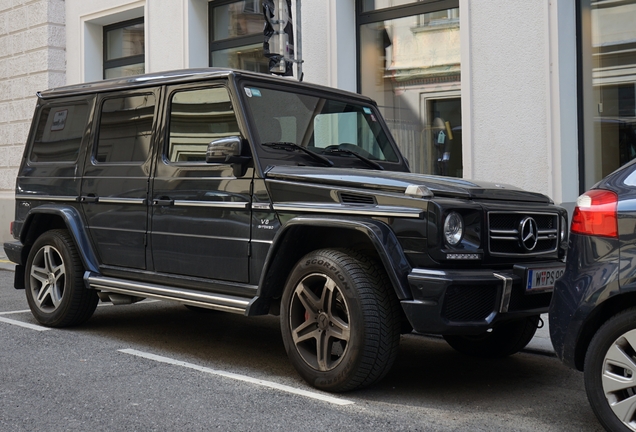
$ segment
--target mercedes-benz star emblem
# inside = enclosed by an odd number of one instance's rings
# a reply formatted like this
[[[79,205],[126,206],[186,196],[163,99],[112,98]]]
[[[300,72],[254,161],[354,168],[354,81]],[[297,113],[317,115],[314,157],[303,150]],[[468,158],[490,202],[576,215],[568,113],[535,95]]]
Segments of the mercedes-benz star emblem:
[[[526,251],[532,251],[536,247],[538,240],[538,227],[536,221],[531,217],[526,216],[522,219],[519,226],[519,237],[521,244]]]

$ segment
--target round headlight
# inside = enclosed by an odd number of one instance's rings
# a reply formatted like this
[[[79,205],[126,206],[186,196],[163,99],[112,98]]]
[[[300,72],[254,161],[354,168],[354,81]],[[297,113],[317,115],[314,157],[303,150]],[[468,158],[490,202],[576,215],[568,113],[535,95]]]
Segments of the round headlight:
[[[444,236],[447,243],[451,246],[455,246],[461,241],[463,233],[464,226],[463,220],[460,214],[456,212],[450,212],[446,217],[444,224]]]

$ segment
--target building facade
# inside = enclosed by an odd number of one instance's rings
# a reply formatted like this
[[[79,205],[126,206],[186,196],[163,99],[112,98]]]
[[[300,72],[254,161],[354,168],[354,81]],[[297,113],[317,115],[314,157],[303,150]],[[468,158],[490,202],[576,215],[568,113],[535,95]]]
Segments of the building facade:
[[[547,194],[556,202],[571,206],[578,194],[636,155],[636,116],[634,99],[636,80],[636,0],[532,0],[521,2],[492,0],[300,0],[301,18],[294,16],[295,29],[300,29],[304,80],[365,94],[376,100],[413,171],[506,183]],[[262,56],[263,17],[259,0],[0,0],[0,231],[0,239],[7,240],[13,213],[14,183],[35,102],[35,92],[46,88],[119,76],[176,69],[221,66],[268,72],[267,60]]]

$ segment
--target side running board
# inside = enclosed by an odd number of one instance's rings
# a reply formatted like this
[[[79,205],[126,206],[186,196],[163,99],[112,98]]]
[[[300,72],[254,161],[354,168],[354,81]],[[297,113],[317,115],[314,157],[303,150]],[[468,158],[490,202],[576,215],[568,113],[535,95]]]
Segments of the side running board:
[[[246,314],[249,306],[253,299],[242,297],[238,297],[222,294],[214,294],[200,291],[196,291],[173,287],[132,281],[101,276],[91,272],[87,271],[84,276],[84,280],[87,287],[104,292],[107,292],[132,296],[174,301],[189,305],[241,314]]]

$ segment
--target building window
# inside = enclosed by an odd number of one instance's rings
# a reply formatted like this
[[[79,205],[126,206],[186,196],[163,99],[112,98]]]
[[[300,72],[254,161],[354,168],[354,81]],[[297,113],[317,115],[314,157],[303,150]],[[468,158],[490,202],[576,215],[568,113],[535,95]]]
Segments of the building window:
[[[601,0],[583,0],[579,5],[579,101],[579,136],[580,150],[579,154],[580,190],[587,190],[598,181],[632,159],[636,158],[636,26],[636,0],[607,1]]]
[[[265,73],[269,73],[269,61],[263,54],[263,36],[264,20],[260,0],[246,0],[242,1],[230,0],[216,0],[210,2],[208,8],[209,18],[210,52],[209,65],[215,67],[225,67]]]
[[[104,67],[104,79],[143,74],[145,71],[145,44],[144,21],[143,17],[142,18],[126,21],[110,25],[104,27],[103,42],[104,40],[104,57],[103,61]]]
[[[459,9],[458,1],[368,0],[358,0],[358,27],[359,43],[358,80],[360,92],[376,100],[400,149],[408,160],[413,172],[463,177],[461,119]]]

